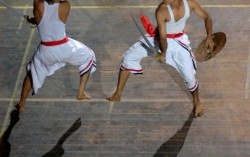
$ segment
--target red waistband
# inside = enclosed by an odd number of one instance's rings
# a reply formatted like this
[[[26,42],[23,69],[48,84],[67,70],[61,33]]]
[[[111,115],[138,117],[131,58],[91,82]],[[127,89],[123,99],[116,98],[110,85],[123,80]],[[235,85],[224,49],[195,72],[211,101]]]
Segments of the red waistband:
[[[69,41],[70,40],[66,37],[61,40],[55,41],[49,41],[47,42],[41,41],[41,45],[48,46],[54,46],[63,44]]]
[[[154,27],[150,21],[146,16],[142,15],[141,15],[140,19],[143,26],[146,32],[152,37],[158,36],[157,30],[158,32],[157,26],[155,29]],[[183,32],[175,34],[166,34],[166,38],[176,38],[180,37],[184,34],[184,30]]]
[[[169,38],[176,38],[180,37],[185,33],[183,32],[175,34],[166,34],[166,37]]]

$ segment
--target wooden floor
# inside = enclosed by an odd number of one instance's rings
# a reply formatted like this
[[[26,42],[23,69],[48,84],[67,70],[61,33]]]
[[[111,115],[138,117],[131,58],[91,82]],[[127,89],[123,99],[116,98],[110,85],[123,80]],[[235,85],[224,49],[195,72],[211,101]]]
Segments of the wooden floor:
[[[24,112],[19,115],[14,109],[14,105],[20,96],[22,82],[26,72],[25,67],[40,41],[36,29],[30,27],[23,19],[12,14],[2,6],[0,6],[0,113],[1,152],[5,151],[11,157],[55,157],[59,156],[70,157],[184,157],[245,157],[250,156],[250,109],[249,105],[250,91],[250,1],[244,0],[198,0],[210,14],[214,23],[214,32],[225,32],[227,36],[227,43],[223,50],[214,58],[205,62],[198,62],[198,70],[197,77],[200,83],[200,98],[206,109],[205,115],[199,118],[193,118],[191,97],[184,85],[183,81],[176,71],[167,65],[156,62],[153,57],[145,58],[142,62],[145,74],[130,77],[122,95],[122,101],[118,103],[109,102],[104,98],[111,95],[115,89],[122,55],[140,36],[130,16],[130,10],[137,14],[144,13],[154,22],[154,10],[160,1],[147,1],[139,0],[133,1],[101,0],[73,0],[71,4],[71,11],[67,26],[67,35],[82,42],[94,50],[97,58],[97,71],[91,76],[87,86],[87,91],[93,98],[88,101],[79,101],[75,99],[78,89],[79,81],[78,69],[72,65],[68,65],[47,78],[43,86],[35,96],[30,96],[26,104]],[[185,32],[188,34],[194,50],[205,35],[204,23],[195,15],[189,19]],[[25,14],[32,15],[32,1],[26,0],[19,1],[7,0],[9,4]]]

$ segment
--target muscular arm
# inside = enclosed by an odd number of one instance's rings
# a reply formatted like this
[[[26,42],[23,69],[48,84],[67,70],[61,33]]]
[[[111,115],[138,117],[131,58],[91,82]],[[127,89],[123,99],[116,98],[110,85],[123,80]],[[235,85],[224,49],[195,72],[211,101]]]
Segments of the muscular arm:
[[[33,13],[34,17],[29,17],[31,16],[25,15],[24,17],[27,21],[27,22],[32,24],[33,25],[38,25],[41,20],[42,19],[44,6],[43,5],[44,0],[34,0],[33,3]]]
[[[198,1],[192,0],[188,0],[189,6],[191,11],[193,11],[200,17],[204,20],[207,36],[207,47],[208,45],[211,49],[214,45],[213,44],[212,38],[212,34],[213,26],[212,20],[210,16],[197,2]]]
[[[42,18],[44,10],[44,0],[34,0],[33,4],[33,8],[34,20],[35,20],[37,24],[39,24]]]
[[[60,20],[64,23],[66,23],[70,12],[70,5],[69,1],[65,0],[66,1],[60,1],[59,14],[59,16]]]
[[[159,46],[162,53],[166,53],[167,48],[168,46],[166,36],[166,25],[165,10],[167,9],[162,9],[162,8],[160,5],[157,9],[155,14],[156,18],[157,25],[158,29],[159,37]]]

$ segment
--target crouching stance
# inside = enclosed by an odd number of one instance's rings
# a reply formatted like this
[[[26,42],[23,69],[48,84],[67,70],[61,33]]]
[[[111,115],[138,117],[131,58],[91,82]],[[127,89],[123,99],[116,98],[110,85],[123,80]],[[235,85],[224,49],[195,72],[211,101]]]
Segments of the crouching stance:
[[[85,92],[85,88],[90,74],[96,70],[96,60],[94,52],[89,48],[85,45],[77,41],[66,36],[65,27],[70,11],[70,4],[68,1],[54,0],[34,0],[33,7],[33,11],[34,17],[31,18],[27,16],[26,18],[28,22],[32,23],[37,25],[38,32],[40,36],[41,42],[38,47],[33,57],[27,66],[27,74],[25,78],[24,78],[20,100],[16,107],[17,107],[19,112],[23,111],[26,100],[32,88],[33,94],[36,94],[43,84],[46,77],[52,75],[57,70],[63,67],[68,63],[76,66],[79,68],[80,80],[79,90],[76,97],[78,100],[87,99],[91,98]]]
[[[194,0],[164,0],[159,5],[155,13],[157,24],[157,29],[151,29],[153,28],[151,24],[146,17],[141,17],[141,20],[147,32],[146,36],[149,42],[162,53],[158,53],[157,58],[159,62],[168,64],[175,68],[180,74],[184,80],[186,86],[192,95],[193,97],[194,108],[194,112],[195,116],[201,116],[204,112],[204,108],[200,101],[198,89],[198,82],[195,77],[196,71],[196,62],[191,50],[190,43],[188,37],[184,31],[186,21],[193,10],[199,17],[201,17],[204,21],[207,34],[207,39],[206,43],[207,47],[212,48],[214,44],[212,40],[212,21],[210,17],[206,11]],[[112,96],[107,98],[110,101],[120,101],[122,92],[125,85],[131,73],[136,74],[144,73],[140,63],[143,58],[148,56],[149,52],[147,48],[147,44],[142,37],[138,42],[137,42],[125,52],[123,56],[123,60],[121,64],[117,87],[116,91]]]

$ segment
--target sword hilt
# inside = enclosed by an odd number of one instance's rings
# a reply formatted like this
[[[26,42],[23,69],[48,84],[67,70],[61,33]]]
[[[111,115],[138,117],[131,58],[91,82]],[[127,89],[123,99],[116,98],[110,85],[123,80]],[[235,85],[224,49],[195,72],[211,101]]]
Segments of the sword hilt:
[[[37,22],[36,22],[34,17],[31,17],[27,15],[24,15],[24,17],[28,23],[30,23],[32,28],[37,26]]]

